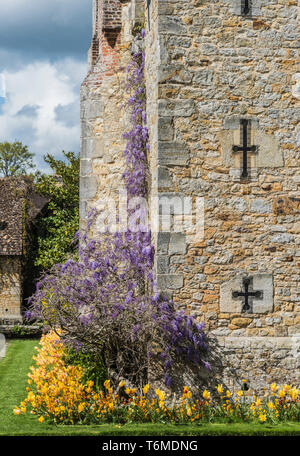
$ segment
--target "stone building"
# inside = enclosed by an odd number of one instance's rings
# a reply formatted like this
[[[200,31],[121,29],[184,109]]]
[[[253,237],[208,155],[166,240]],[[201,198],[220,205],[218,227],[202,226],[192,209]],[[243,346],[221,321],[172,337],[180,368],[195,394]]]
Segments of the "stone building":
[[[216,338],[223,360],[223,381],[230,385],[245,377],[255,389],[261,389],[270,381],[300,383],[300,154],[299,109],[300,104],[299,25],[297,1],[291,0],[128,0],[116,1],[94,0],[93,37],[89,55],[89,72],[82,86],[81,214],[83,221],[89,207],[99,206],[105,198],[111,197],[117,200],[124,167],[122,131],[126,130],[127,120],[120,108],[122,101],[120,82],[124,76],[121,69],[128,60],[134,46],[134,30],[143,23],[146,31],[145,45],[146,65],[147,115],[150,139],[150,185],[149,200],[159,202],[151,206],[151,222],[160,218],[159,229],[152,230],[156,254],[155,263],[158,287],[170,294],[178,307],[185,309],[206,322],[209,333]],[[166,230],[163,226],[166,206],[168,201],[173,213],[172,223]],[[182,213],[186,223],[181,225]]]
[[[30,280],[26,270],[29,265],[27,260],[30,244],[28,241],[28,231],[30,227],[30,223],[37,217],[47,200],[34,192],[32,186],[31,180],[25,177],[17,178],[1,178],[0,181],[0,324],[13,324],[22,321],[22,314],[21,310],[23,298],[24,282],[25,277]]]

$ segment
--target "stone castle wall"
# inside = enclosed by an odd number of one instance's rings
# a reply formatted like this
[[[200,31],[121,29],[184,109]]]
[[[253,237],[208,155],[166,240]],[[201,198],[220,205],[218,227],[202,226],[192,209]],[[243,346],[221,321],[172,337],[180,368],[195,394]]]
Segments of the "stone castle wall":
[[[223,381],[231,384],[245,377],[254,388],[261,389],[270,381],[299,383],[300,315],[300,228],[299,83],[297,2],[252,0],[249,12],[243,15],[242,2],[225,0],[151,0],[148,11],[145,1],[147,111],[150,139],[150,196],[170,201],[173,213],[170,228],[161,229],[170,217],[159,205],[151,206],[152,223],[162,209],[158,232],[153,225],[153,236],[156,249],[156,269],[159,288],[172,296],[177,306],[187,310],[206,322],[208,331],[221,348],[223,356]],[[119,66],[100,52],[82,88],[82,173],[81,186],[82,216],[104,196],[116,195],[120,185],[123,168],[122,152],[124,145],[121,136],[126,120],[120,112]],[[135,20],[136,2],[122,0],[122,30],[116,51],[120,62],[127,59],[132,39],[131,30]],[[247,177],[242,177],[243,163],[242,152],[233,153],[233,146],[240,147],[243,142],[242,120],[248,121],[247,144],[257,148],[248,154]],[[250,293],[259,292],[255,298],[249,297],[250,311],[243,311],[245,302],[233,293],[244,293],[247,279]],[[184,209],[186,226],[180,229],[182,200],[188,202]],[[195,233],[195,217],[200,215],[196,222],[203,227]]]
[[[0,256],[0,320],[2,323],[7,321],[11,323],[13,321],[21,321],[21,306],[22,292],[21,288],[22,278],[21,256]]]
[[[189,196],[194,206],[196,197],[204,202],[204,236],[199,242],[193,233],[186,230],[159,232],[157,236],[157,275],[160,288],[169,291],[179,307],[189,308],[191,312],[206,321],[210,334],[215,335],[227,356],[224,378],[229,382],[245,376],[258,388],[273,378],[299,382],[300,285],[300,247],[300,211],[299,100],[293,92],[297,70],[297,2],[268,1],[252,2],[251,16],[241,16],[241,2],[217,1],[166,1],[152,0],[150,10],[150,31],[146,37],[148,114],[150,128],[153,186],[158,194],[175,202]],[[252,123],[248,141],[258,146],[258,153],[248,155],[249,177],[241,180],[241,154],[232,154],[232,146],[241,144],[240,119],[247,119]],[[252,313],[242,313],[242,299],[232,299],[232,291],[242,291],[243,278],[253,279],[253,289],[262,291],[264,298],[252,302]],[[157,70],[158,81],[152,76]],[[176,208],[172,221],[176,223]]]
[[[31,291],[32,273],[33,270],[32,259],[29,254],[33,246],[32,223],[38,216],[48,201],[47,198],[35,193],[32,179],[26,176],[20,176],[18,177],[8,177],[0,179],[0,322],[8,322],[21,321],[21,307],[22,301],[28,298],[28,290]]]
[[[110,215],[109,207],[105,203],[111,199],[115,201],[119,201],[119,191],[122,186],[122,176],[125,165],[123,154],[125,143],[122,135],[126,128],[126,120],[122,106],[124,102],[124,88],[122,84],[124,77],[124,68],[130,59],[132,38],[131,31],[134,20],[134,12],[131,7],[123,9],[123,30],[121,24],[122,14],[120,1],[110,2],[106,1],[100,2],[94,1],[94,37],[90,51],[91,58],[89,72],[81,88],[81,182],[80,187],[81,221],[85,218],[91,208],[104,209]],[[97,48],[95,52],[95,42],[100,43]]]

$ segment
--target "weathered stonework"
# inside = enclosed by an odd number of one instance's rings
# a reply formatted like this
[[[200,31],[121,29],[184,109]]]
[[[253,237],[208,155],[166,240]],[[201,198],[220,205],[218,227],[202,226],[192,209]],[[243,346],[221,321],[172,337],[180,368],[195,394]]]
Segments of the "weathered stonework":
[[[29,296],[23,296],[23,285],[25,275],[30,280],[27,268],[30,266],[27,260],[27,251],[30,247],[28,235],[30,224],[38,215],[48,200],[34,192],[32,180],[23,176],[16,178],[1,178],[0,181],[0,324],[11,324],[22,321],[22,314],[21,310],[23,298]]]
[[[0,320],[6,320],[21,321],[21,312],[22,290],[21,286],[22,282],[22,271],[21,258],[17,256],[11,256],[7,257],[0,257]]]
[[[299,80],[297,3],[293,1],[252,0],[249,13],[243,14],[241,1],[151,0],[147,11],[147,2],[143,2],[146,34],[146,66],[147,112],[150,140],[149,166],[151,179],[149,199],[158,201],[168,195],[179,200],[191,198],[193,210],[187,217],[195,217],[196,199],[204,200],[204,236],[195,236],[188,230],[172,232],[172,226],[161,231],[168,214],[161,213],[159,224],[159,203],[151,205],[151,218],[156,256],[155,264],[159,288],[172,296],[177,306],[205,321],[209,332],[216,337],[223,350],[224,374],[223,381],[229,383],[245,377],[262,390],[265,381],[291,382],[299,385],[300,282],[300,227]],[[101,195],[112,195],[120,187],[123,165],[121,132],[126,121],[120,113],[119,64],[108,67],[104,55],[100,53],[83,86],[82,93],[83,118],[82,181],[82,209],[95,204]],[[252,277],[264,291],[264,300],[254,300],[252,313],[241,313],[241,302],[235,300],[231,308],[232,292],[239,283],[239,277]],[[125,58],[132,42],[132,28],[135,21],[136,2],[123,0],[120,43],[116,52],[120,61]],[[241,179],[242,153],[233,154],[233,146],[241,146],[241,123],[242,118],[250,121],[249,144],[257,146],[257,152],[248,154],[248,177]],[[172,223],[178,222],[178,215],[173,208]],[[223,299],[226,286],[228,299]],[[101,42],[100,27],[97,36]]]

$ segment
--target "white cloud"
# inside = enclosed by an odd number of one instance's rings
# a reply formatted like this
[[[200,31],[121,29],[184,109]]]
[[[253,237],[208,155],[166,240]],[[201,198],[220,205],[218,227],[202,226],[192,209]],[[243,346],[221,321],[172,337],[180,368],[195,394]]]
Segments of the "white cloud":
[[[36,154],[36,159],[39,169],[47,167],[42,160],[42,156],[49,153],[59,156],[62,150],[67,150],[79,151],[80,134],[79,117],[75,115],[72,122],[62,122],[57,115],[57,108],[71,109],[78,110],[79,100],[79,88],[87,70],[85,63],[69,58],[53,63],[42,61],[34,62],[14,72],[4,71],[7,98],[0,114],[0,142],[19,140],[28,146],[30,150]],[[29,115],[34,109],[35,115]]]
[[[0,74],[0,96],[1,98],[5,98],[6,96],[6,87],[5,78],[4,74]]]

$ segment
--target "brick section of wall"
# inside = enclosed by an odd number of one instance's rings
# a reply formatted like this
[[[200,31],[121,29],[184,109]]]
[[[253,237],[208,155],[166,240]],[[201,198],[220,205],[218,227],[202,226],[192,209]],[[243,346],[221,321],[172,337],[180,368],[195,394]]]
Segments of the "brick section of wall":
[[[121,28],[121,2],[118,0],[104,0],[103,27],[104,29],[111,28],[109,29],[116,28]]]
[[[119,191],[123,183],[122,176],[125,165],[123,155],[125,144],[122,134],[127,128],[124,112],[121,108],[124,101],[121,83],[125,76],[121,67],[125,68],[130,58],[130,54],[132,38],[131,31],[135,21],[135,9],[130,2],[123,2],[122,10],[120,1],[99,3],[98,21],[102,28],[98,31],[100,43],[100,55],[82,85],[81,92],[81,152],[80,211],[82,224],[90,207],[96,207],[100,209],[103,201],[107,201],[111,198],[118,201]],[[122,14],[125,19],[121,25]]]

